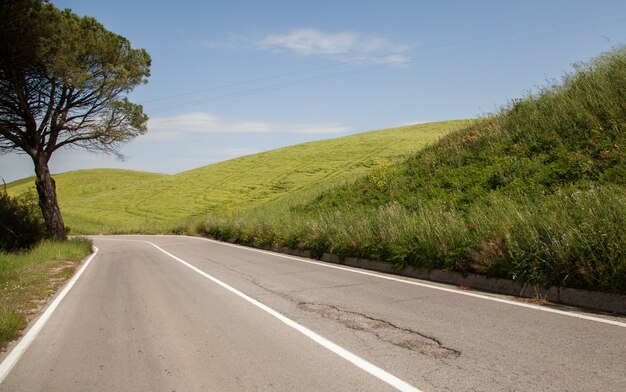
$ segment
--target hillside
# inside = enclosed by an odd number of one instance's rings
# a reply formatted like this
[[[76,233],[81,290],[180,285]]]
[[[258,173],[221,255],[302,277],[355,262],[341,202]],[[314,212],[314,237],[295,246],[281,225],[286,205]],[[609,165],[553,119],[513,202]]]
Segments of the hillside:
[[[93,233],[116,231],[141,231],[146,232],[167,231],[181,219],[219,211],[229,212],[257,205],[299,192],[308,192],[361,176],[373,166],[413,153],[427,144],[432,143],[445,134],[466,125],[468,121],[449,121],[368,132],[340,138],[302,144],[222,162],[174,175],[169,175],[109,169],[83,170],[55,175],[60,204],[66,223],[74,232]],[[19,194],[34,186],[32,182],[22,180],[9,185],[9,194]]]
[[[450,134],[399,164],[383,165],[353,183],[322,193],[313,200],[284,207],[263,208],[229,217],[213,214],[200,228],[209,236],[254,245],[284,246],[311,250],[316,256],[324,252],[389,261],[399,268],[406,265],[453,271],[476,272],[543,285],[554,285],[626,293],[626,48],[619,48],[588,63],[579,65],[559,83],[548,86],[536,93],[510,103],[498,113]]]

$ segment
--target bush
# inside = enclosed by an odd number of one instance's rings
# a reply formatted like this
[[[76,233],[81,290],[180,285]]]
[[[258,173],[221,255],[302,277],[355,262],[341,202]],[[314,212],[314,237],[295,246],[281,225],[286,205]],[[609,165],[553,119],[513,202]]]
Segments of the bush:
[[[34,191],[30,190],[17,198],[10,198],[7,193],[0,194],[0,250],[9,251],[7,252],[30,248],[39,241],[44,238],[45,232],[44,222],[38,205],[37,196]]]

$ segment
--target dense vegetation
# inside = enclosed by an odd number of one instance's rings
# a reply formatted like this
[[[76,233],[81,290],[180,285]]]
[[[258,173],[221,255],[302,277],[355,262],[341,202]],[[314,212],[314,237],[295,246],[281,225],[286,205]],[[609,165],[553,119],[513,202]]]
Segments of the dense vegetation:
[[[562,80],[524,98],[512,102],[497,113],[446,136],[398,165],[382,164],[354,183],[312,196],[312,200],[273,203],[230,215],[214,214],[199,225],[198,230],[212,237],[257,246],[283,246],[310,250],[317,256],[324,252],[389,261],[399,268],[406,265],[453,271],[476,272],[542,285],[557,285],[626,294],[626,48],[618,48],[588,63],[579,65]]]
[[[346,137],[303,144],[217,163],[174,175],[170,175],[110,169],[84,170],[55,175],[61,209],[66,223],[74,233],[114,233],[127,232],[162,233],[186,227],[185,217],[200,216],[210,212],[227,212],[258,205],[296,193],[307,193],[312,189],[317,191],[362,175],[380,162],[387,162],[413,153],[425,145],[433,142],[446,133],[461,128],[467,121],[438,122],[363,133]],[[34,180],[23,180],[9,184],[8,191],[11,195],[18,195],[33,187]]]
[[[42,215],[39,208],[37,195],[32,190],[23,194],[16,198],[12,198],[5,192],[0,193],[0,251],[4,251],[9,252],[29,248],[35,244],[43,238],[45,234],[45,228]]]

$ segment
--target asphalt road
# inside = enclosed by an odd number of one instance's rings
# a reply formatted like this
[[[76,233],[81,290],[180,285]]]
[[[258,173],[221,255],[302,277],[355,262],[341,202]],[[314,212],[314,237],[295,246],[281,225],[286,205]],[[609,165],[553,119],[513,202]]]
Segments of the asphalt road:
[[[0,391],[392,391],[396,390],[449,391],[626,391],[626,319],[584,314],[574,310],[530,307],[502,296],[473,296],[476,292],[312,261],[188,237],[160,236],[122,236],[93,238],[99,251],[9,372],[0,373]]]

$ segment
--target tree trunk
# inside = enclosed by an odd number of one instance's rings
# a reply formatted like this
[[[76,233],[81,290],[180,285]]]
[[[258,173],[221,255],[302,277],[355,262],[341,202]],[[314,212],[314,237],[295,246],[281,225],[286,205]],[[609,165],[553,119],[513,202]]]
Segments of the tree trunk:
[[[36,181],[35,181],[39,199],[39,203],[46,226],[48,236],[52,239],[62,241],[67,239],[64,222],[60,210],[57,198],[55,181],[50,174],[48,166],[48,161],[44,153],[32,159],[35,165]]]

